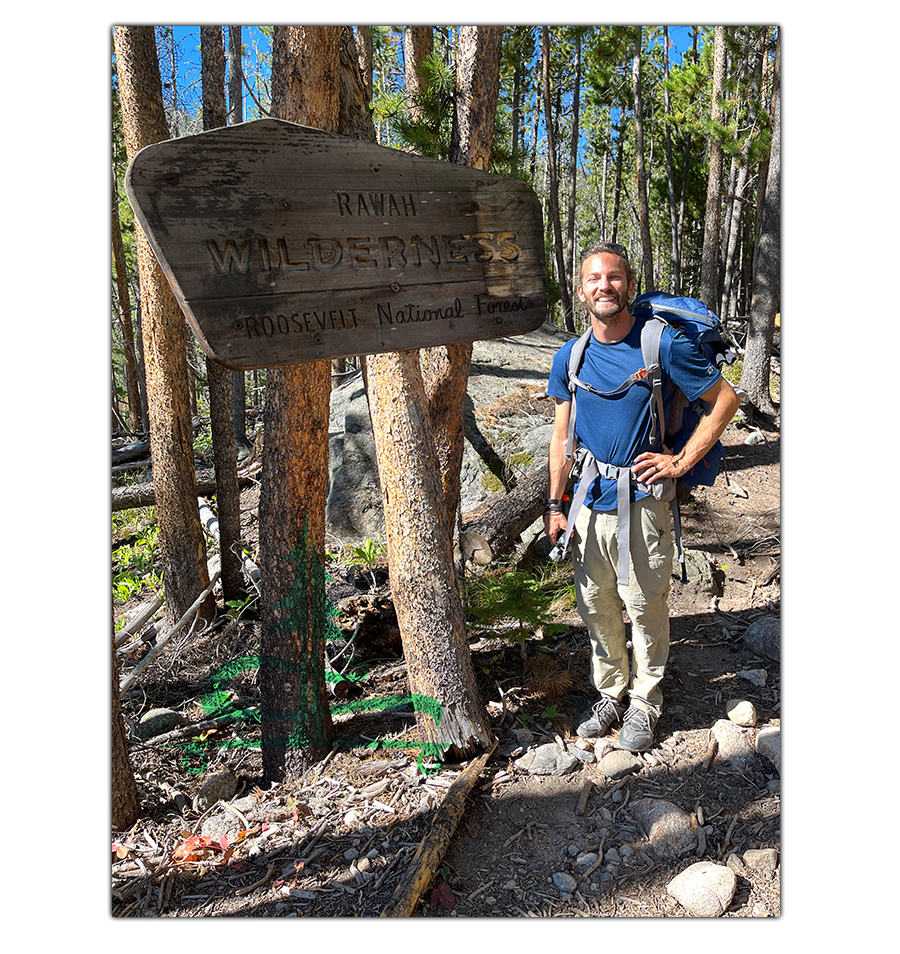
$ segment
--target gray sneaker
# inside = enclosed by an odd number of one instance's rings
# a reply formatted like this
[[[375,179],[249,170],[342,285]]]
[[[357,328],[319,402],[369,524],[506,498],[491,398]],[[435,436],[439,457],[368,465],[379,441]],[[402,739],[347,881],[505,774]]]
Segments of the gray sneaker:
[[[652,747],[655,741],[654,731],[658,716],[632,705],[631,705],[625,714],[622,727],[619,732],[618,739],[619,747],[631,752],[641,752]]]
[[[609,696],[601,694],[600,699],[587,710],[580,715],[576,731],[578,736],[588,738],[595,738],[606,734],[612,726],[620,723],[626,711],[626,706]]]

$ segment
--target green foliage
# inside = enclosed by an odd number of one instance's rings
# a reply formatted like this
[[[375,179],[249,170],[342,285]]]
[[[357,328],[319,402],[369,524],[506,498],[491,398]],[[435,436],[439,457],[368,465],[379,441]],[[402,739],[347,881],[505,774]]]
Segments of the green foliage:
[[[512,569],[501,567],[468,579],[464,585],[464,606],[472,627],[487,636],[502,635],[521,644],[540,627],[556,628],[552,622],[561,607],[572,600],[574,591],[564,569],[542,566],[533,571]],[[511,619],[515,625],[510,629],[503,629],[501,633],[496,632],[503,622]]]
[[[369,573],[373,589],[377,586],[374,571],[378,558],[386,552],[386,546],[383,541],[367,538],[362,544],[349,548],[349,554],[345,556],[343,561],[348,565],[365,567]]]
[[[159,528],[154,525],[145,529],[135,540],[121,546],[114,551],[115,560],[112,577],[113,600],[118,603],[125,603],[134,596],[141,593],[148,586],[158,593],[162,592],[162,575],[155,568]]]

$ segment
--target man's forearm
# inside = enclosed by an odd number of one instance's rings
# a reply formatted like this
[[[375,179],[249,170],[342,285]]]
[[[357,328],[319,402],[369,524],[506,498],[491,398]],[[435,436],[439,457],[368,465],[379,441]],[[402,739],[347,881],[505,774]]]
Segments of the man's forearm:
[[[739,399],[730,384],[723,379],[714,402],[707,413],[701,417],[696,428],[682,450],[676,457],[676,461],[683,463],[687,472],[703,457],[721,436],[740,404]]]

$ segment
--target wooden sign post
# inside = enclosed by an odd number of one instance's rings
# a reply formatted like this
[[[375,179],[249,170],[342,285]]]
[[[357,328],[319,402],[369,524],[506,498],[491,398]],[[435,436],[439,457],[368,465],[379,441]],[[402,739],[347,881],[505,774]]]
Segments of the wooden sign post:
[[[542,217],[539,201],[527,183],[453,164],[432,160],[278,120],[265,119],[148,146],[135,156],[126,175],[126,190],[138,218],[197,338],[209,356],[234,369],[247,369],[528,333],[540,326],[546,315],[546,284]]]

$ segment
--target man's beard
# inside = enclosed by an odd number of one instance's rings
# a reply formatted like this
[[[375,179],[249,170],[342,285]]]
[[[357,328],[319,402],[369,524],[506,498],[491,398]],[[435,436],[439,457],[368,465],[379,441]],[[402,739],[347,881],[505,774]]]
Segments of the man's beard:
[[[614,300],[608,299],[604,299],[594,302],[586,302],[586,309],[591,316],[595,317],[604,324],[609,325],[613,325],[617,323],[620,317],[627,307],[627,296],[619,296]]]

